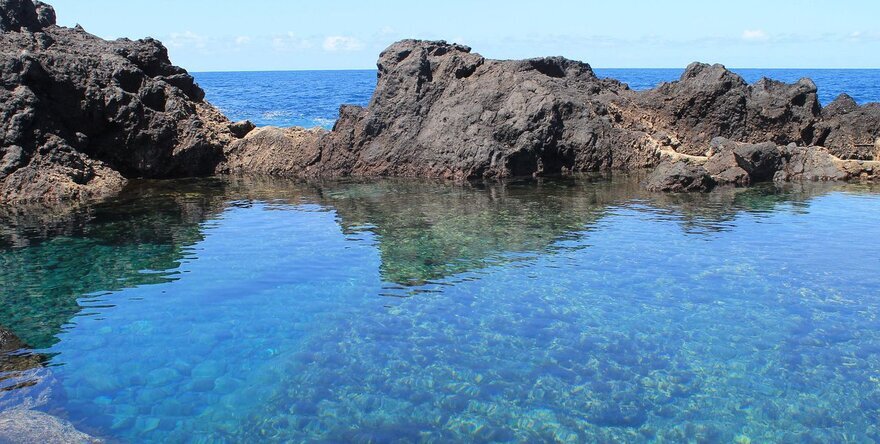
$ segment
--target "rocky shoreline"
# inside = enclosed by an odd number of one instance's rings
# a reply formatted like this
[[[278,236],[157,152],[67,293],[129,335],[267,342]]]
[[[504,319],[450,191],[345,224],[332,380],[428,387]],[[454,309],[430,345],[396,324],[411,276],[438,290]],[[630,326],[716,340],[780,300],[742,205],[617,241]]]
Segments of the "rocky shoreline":
[[[880,104],[858,105],[845,94],[823,109],[817,99],[817,87],[807,78],[791,85],[766,79],[751,85],[721,65],[691,64],[678,82],[666,83],[648,91],[635,91],[615,80],[598,78],[587,64],[556,57],[517,61],[486,59],[461,45],[411,40],[396,43],[380,54],[378,86],[368,107],[343,106],[337,123],[331,132],[262,128],[233,143],[221,168],[225,172],[260,173],[309,178],[356,176],[361,177],[384,176],[428,177],[462,180],[567,174],[582,172],[652,170],[645,186],[658,191],[707,191],[718,185],[744,186],[762,181],[874,179],[880,169]]]
[[[185,70],[170,64],[165,46],[153,39],[106,41],[85,32],[81,27],[71,28],[57,26],[52,6],[29,0],[0,0],[0,141],[0,202],[54,201],[84,199],[109,195],[121,189],[129,177],[168,178],[211,174],[223,156],[223,148],[235,138],[230,122],[204,99],[204,93]]]
[[[844,94],[824,108],[818,103],[815,84],[807,78],[793,84],[764,79],[751,85],[721,65],[691,64],[679,80],[645,91],[634,91],[620,81],[598,78],[588,64],[557,57],[513,61],[486,59],[463,45],[409,39],[393,44],[379,56],[377,87],[368,107],[343,106],[334,130],[268,127],[255,129],[249,122],[232,123],[204,99],[204,93],[185,70],[171,64],[164,46],[154,39],[105,41],[77,28],[57,27],[51,6],[29,0],[0,0],[0,117],[0,200],[3,204],[87,199],[115,194],[130,178],[166,178],[229,174],[266,174],[306,179],[393,176],[472,180],[594,172],[649,170],[647,189],[663,191],[707,191],[718,185],[744,186],[761,181],[877,179],[880,163],[880,104],[858,105]]]

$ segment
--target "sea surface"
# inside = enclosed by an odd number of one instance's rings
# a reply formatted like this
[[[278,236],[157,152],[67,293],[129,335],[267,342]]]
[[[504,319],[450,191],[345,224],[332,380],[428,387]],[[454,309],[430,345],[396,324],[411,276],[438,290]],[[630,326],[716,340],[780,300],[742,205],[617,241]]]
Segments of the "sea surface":
[[[330,129],[338,116],[338,109],[341,104],[367,105],[376,85],[376,70],[351,70],[344,71],[233,72],[194,73],[196,80],[206,91],[208,100],[221,109],[233,120],[249,119],[258,125],[321,127]],[[818,87],[820,103],[828,104],[841,93],[849,93],[859,104],[880,101],[880,70],[860,69],[732,69],[751,84],[763,77],[791,83],[805,77],[812,78]],[[595,69],[597,76],[615,78],[628,84],[632,89],[641,90],[652,88],[663,82],[678,80],[684,69]]]
[[[568,178],[460,185],[424,180],[339,181],[310,184],[273,179],[216,178],[134,182],[119,196],[101,203],[61,208],[0,208],[0,337],[15,347],[0,347],[0,409],[35,409],[69,421],[79,429],[112,442],[203,443],[292,442],[647,442],[878,442],[880,432],[880,185],[822,183],[770,184],[691,195],[648,193],[639,184],[639,176],[581,176]],[[199,74],[209,98],[235,117],[276,124],[331,120],[340,102],[366,102],[375,72]],[[847,93],[874,101],[876,81],[845,81]],[[291,112],[289,120],[261,121],[262,109]],[[629,72],[634,87],[661,80],[638,72]]]

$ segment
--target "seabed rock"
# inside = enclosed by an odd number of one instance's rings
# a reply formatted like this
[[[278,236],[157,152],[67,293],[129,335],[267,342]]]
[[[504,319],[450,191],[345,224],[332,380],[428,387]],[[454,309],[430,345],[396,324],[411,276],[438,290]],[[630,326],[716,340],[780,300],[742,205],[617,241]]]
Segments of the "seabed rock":
[[[13,409],[0,412],[0,443],[29,444],[72,444],[101,443],[102,441],[79,431],[71,424],[58,418],[39,411],[19,409]]]

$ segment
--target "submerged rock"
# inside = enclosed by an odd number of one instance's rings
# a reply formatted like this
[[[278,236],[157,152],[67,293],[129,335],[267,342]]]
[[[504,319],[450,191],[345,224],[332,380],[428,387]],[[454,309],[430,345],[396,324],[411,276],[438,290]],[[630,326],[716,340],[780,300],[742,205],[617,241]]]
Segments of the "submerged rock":
[[[22,341],[12,332],[0,326],[0,353],[5,353],[18,350],[26,347]]]
[[[12,409],[0,413],[0,443],[33,444],[58,444],[81,443],[99,443],[103,441],[79,431],[71,424],[56,417],[37,411],[32,410]]]
[[[20,372],[42,367],[43,361],[42,356],[26,352],[31,348],[27,345],[11,331],[1,326],[0,327],[0,391],[6,385],[4,381],[15,378]]]
[[[10,408],[36,407],[45,404],[49,398],[54,380],[49,370],[44,367],[46,361],[45,356],[33,352],[29,346],[11,331],[0,325],[0,412]],[[7,442],[2,439],[2,427],[0,427],[0,443]]]
[[[185,70],[171,64],[164,46],[154,39],[105,41],[78,28],[72,29],[55,25],[55,13],[49,5],[29,0],[1,0],[0,5],[0,142],[0,202],[49,201],[103,196],[122,188],[127,178],[142,177],[159,178],[211,174],[222,157],[222,148],[234,139],[227,119],[204,100],[204,93]]]

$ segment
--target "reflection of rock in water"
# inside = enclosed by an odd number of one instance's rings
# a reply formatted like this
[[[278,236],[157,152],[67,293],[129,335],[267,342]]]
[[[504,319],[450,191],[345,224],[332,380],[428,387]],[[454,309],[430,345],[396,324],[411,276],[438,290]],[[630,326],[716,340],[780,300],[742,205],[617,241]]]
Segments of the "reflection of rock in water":
[[[5,244],[12,248],[0,249],[0,303],[0,323],[11,329],[26,342],[38,348],[50,347],[62,325],[81,310],[76,298],[98,292],[113,291],[133,286],[164,282],[174,278],[168,271],[177,268],[186,248],[202,239],[200,223],[223,209],[223,187],[215,188],[219,181],[202,180],[196,185],[186,181],[142,184],[132,187],[116,199],[96,205],[71,208],[36,208],[27,212],[0,211],[0,245]],[[165,273],[142,273],[143,269]]]
[[[731,220],[744,212],[759,215],[785,203],[795,207],[818,195],[853,185],[809,183],[736,189],[720,189],[708,194],[682,195],[645,192],[636,177],[616,176],[609,178],[586,178],[462,185],[434,181],[394,180],[307,184],[268,178],[207,179],[134,183],[117,198],[99,204],[46,209],[0,209],[0,248],[0,303],[0,322],[36,348],[50,347],[62,325],[82,309],[75,300],[83,295],[169,281],[189,247],[203,239],[202,224],[231,206],[246,206],[258,201],[288,206],[312,202],[336,211],[343,229],[349,233],[366,230],[376,234],[383,279],[392,283],[411,285],[439,279],[510,259],[512,254],[542,252],[558,247],[560,240],[586,235],[598,221],[621,208],[638,211],[645,208],[679,222],[686,231],[696,233],[724,230]],[[142,269],[161,273],[141,273]]]
[[[350,233],[365,229],[375,234],[382,260],[381,273],[385,281],[410,285],[446,277],[510,258],[510,253],[540,252],[571,236],[582,236],[612,209],[645,207],[676,220],[689,232],[724,230],[727,222],[744,212],[759,214],[786,203],[796,207],[808,199],[848,185],[810,183],[740,189],[721,189],[709,194],[682,195],[645,192],[639,184],[639,177],[614,176],[610,179],[587,177],[553,180],[461,185],[435,181],[395,180],[308,184],[268,178],[241,178],[135,182],[117,198],[98,204],[75,207],[20,209],[0,208],[0,248],[0,289],[0,321],[34,347],[48,347],[63,324],[81,309],[75,299],[85,295],[174,279],[173,272],[189,246],[203,239],[201,223],[218,215],[228,206],[245,206],[257,201],[283,205],[315,203],[336,211],[343,229]],[[142,269],[164,272],[144,274]]]
[[[78,431],[73,425],[60,419],[38,411],[17,409],[0,412],[0,443],[31,444],[60,444],[75,443],[79,444],[98,443],[102,441]]]
[[[724,230],[730,221],[744,212],[758,214],[772,210],[781,204],[797,204],[834,189],[835,185],[811,183],[780,186],[768,184],[746,189],[727,188],[708,194],[671,194],[646,192],[639,184],[639,177],[618,176],[611,178],[592,178],[496,183],[483,186],[453,185],[435,182],[397,180],[343,184],[322,189],[319,202],[336,210],[342,225],[347,231],[367,230],[376,234],[382,260],[381,271],[386,281],[408,285],[415,285],[511,259],[511,253],[545,252],[556,247],[558,241],[586,235],[598,221],[617,210],[647,208],[677,221],[687,232],[707,232]]]

